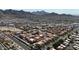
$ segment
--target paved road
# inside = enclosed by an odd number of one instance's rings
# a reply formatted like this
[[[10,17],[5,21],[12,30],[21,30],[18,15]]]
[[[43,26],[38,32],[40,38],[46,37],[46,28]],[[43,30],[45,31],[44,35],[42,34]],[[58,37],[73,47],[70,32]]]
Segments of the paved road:
[[[4,45],[0,43],[0,50],[8,50],[8,48],[4,46]]]
[[[23,48],[23,49],[28,50],[31,48],[29,47],[25,44],[15,37],[10,35],[9,37],[19,45]]]
[[[65,50],[74,50],[72,46],[74,45],[70,43],[69,46],[66,47]]]
[[[0,50],[4,50],[3,46],[0,44]]]

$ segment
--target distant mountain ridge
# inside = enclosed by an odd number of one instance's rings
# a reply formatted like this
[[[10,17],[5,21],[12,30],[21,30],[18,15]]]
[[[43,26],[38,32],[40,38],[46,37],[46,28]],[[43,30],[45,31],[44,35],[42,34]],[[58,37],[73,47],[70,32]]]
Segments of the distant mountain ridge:
[[[77,21],[78,23],[79,19],[79,16],[76,16],[68,14],[59,14],[54,12],[50,13],[43,11],[29,12],[21,10],[15,10],[9,9],[5,10],[0,10],[0,20],[6,19],[5,20],[7,19],[8,22],[8,18],[10,20],[15,19],[12,21],[16,22],[16,18],[18,22],[24,21],[24,22],[28,21],[35,22],[50,22],[48,23],[53,22],[65,22],[63,21],[68,22],[72,22]],[[20,20],[22,21],[19,21]]]
[[[42,11],[35,11],[37,12],[32,12],[32,14],[39,15],[43,15],[48,14],[48,12]]]
[[[25,14],[34,15],[63,15],[68,16],[66,15],[70,16],[69,15],[71,16],[73,15],[67,14],[59,14],[54,12],[50,13],[43,10],[41,11],[29,12],[21,10],[16,10],[8,9],[6,10],[0,10],[0,15],[1,13],[6,14],[14,14],[21,15],[19,14],[27,15]]]

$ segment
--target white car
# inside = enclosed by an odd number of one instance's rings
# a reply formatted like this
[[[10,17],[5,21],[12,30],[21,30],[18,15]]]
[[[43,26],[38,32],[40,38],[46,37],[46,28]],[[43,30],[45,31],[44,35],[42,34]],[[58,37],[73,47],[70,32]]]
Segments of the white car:
[[[57,49],[61,49],[62,51],[63,47],[62,46],[58,46]]]
[[[74,46],[79,46],[79,44],[75,43],[74,42]]]
[[[79,35],[74,36],[77,38],[79,38]]]
[[[75,38],[75,40],[79,41],[79,38]]]
[[[67,42],[63,42],[63,43],[66,47],[69,43]]]
[[[79,44],[79,41],[75,41],[74,43]]]
[[[69,40],[72,40],[68,38],[67,40],[71,41]]]
[[[59,46],[62,46],[64,49],[66,46],[62,44]]]
[[[71,42],[69,40],[65,40],[66,44],[67,43]]]
[[[74,49],[79,50],[79,47],[77,46],[73,46]]]
[[[77,35],[71,35],[71,37],[75,37]]]

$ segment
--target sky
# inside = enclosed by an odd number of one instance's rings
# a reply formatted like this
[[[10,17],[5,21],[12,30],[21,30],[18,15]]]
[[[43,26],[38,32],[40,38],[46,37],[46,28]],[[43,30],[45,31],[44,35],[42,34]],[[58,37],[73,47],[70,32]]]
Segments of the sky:
[[[79,15],[79,9],[22,9],[25,11],[31,11],[29,12],[38,11],[42,11],[43,10],[50,13],[53,12],[61,14],[65,13],[66,14]]]
[[[55,12],[60,14],[65,13],[66,14],[79,15],[79,0],[0,0],[0,9],[10,9],[8,8],[13,9],[24,9],[26,11],[32,11],[30,12],[35,11],[39,11],[43,9],[44,10],[48,12]]]

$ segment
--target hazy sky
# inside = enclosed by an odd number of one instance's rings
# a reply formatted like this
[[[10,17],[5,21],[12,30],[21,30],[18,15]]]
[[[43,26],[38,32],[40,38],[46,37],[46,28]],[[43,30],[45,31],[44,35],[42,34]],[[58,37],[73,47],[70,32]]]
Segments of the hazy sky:
[[[79,15],[79,9],[23,9],[26,11],[31,11],[29,12],[38,11],[45,10],[47,12],[55,12],[60,14],[65,13],[66,14]]]

